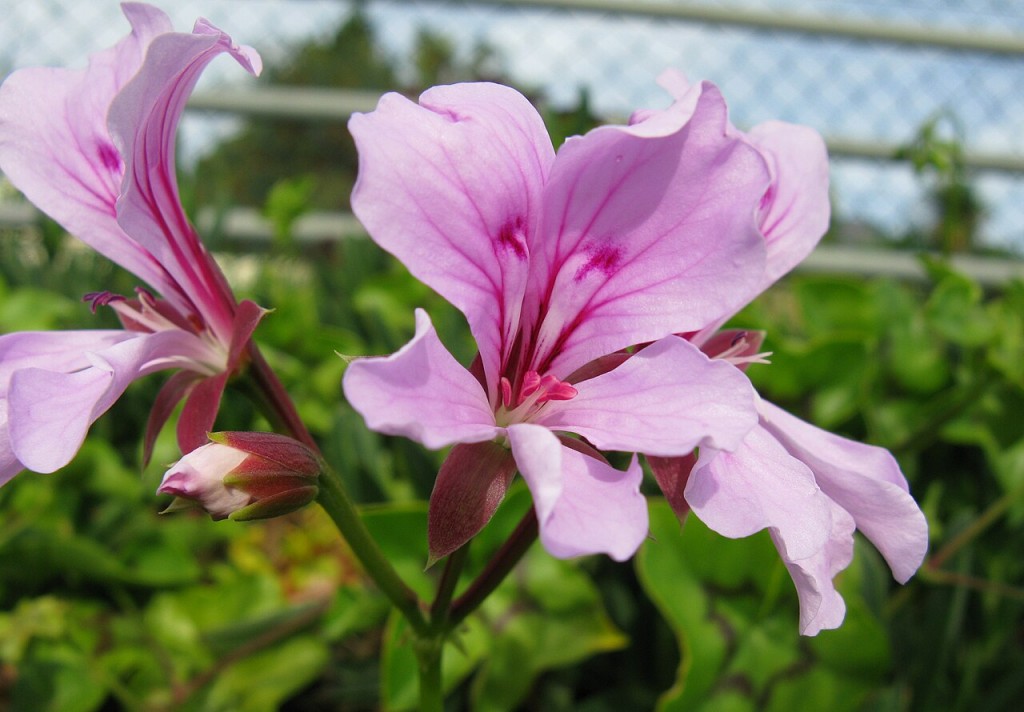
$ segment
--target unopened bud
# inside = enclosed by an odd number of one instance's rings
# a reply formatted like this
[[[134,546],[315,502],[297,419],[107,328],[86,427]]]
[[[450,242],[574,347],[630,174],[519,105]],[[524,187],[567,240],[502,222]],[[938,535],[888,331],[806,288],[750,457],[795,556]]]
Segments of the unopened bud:
[[[316,499],[321,465],[318,456],[308,447],[289,437],[271,433],[245,432],[221,432],[209,434],[211,442],[185,455],[166,472],[157,493],[175,495],[175,500],[163,511],[167,512],[196,507],[204,509],[216,520],[228,518],[238,521],[275,517],[297,510]]]

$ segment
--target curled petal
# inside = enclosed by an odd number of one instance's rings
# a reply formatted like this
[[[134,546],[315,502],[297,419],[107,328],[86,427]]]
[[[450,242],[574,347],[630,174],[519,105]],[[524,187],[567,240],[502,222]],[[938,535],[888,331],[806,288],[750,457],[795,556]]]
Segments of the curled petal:
[[[360,155],[359,177],[352,196],[353,210],[376,242],[400,259],[417,276],[465,313],[478,345],[488,383],[497,383],[500,356],[514,338],[529,260],[529,248],[539,212],[540,192],[555,154],[540,117],[526,99],[513,89],[486,82],[430,88],[416,104],[394,93],[383,96],[374,112],[354,115],[349,124]]]
[[[771,530],[772,538],[783,559],[797,590],[800,607],[800,633],[804,635],[815,635],[823,629],[833,629],[839,627],[845,616],[846,604],[832,582],[834,577],[848,566],[852,560],[854,543],[853,536],[855,528],[853,518],[839,506],[830,502],[832,528],[829,530],[827,543],[812,556],[801,559],[788,559],[785,553],[786,545],[777,531]]]
[[[7,400],[0,396],[0,486],[2,486],[25,468],[14,454],[9,437],[7,417]]]
[[[556,557],[566,558],[603,552],[617,561],[626,560],[634,554],[649,532],[646,502],[639,490],[643,472],[634,456],[626,472],[619,471],[602,461],[562,445],[556,436],[544,427],[531,424],[516,424],[508,428],[509,438],[518,468],[529,486],[537,515],[540,539],[546,550]]]
[[[686,455],[698,445],[733,450],[757,422],[754,391],[748,379],[733,366],[723,361],[712,361],[689,342],[670,335],[641,350],[613,370],[576,384],[577,396],[570,400],[548,403],[537,422],[556,430],[564,430],[582,435],[600,449],[630,451],[665,457]]]
[[[179,354],[193,347],[196,336],[176,330],[134,336],[104,349],[84,354],[88,366],[72,372],[52,371],[42,367],[22,368],[11,376],[7,397],[9,423],[8,428],[12,451],[26,468],[43,473],[52,472],[67,464],[79,449],[91,424],[111,406],[132,381],[162,367]]]
[[[226,52],[253,74],[258,74],[261,68],[259,57],[251,48],[234,44],[231,38],[201,19],[192,33],[165,33],[152,40],[138,73],[113,100],[108,117],[109,130],[124,161],[124,175],[117,206],[117,222],[169,272],[191,300],[193,308],[226,344],[230,339],[234,300],[221,272],[206,251],[184,213],[179,197],[176,178],[175,143],[177,125],[186,102],[202,71],[213,58]]]
[[[113,47],[91,56],[87,69],[25,68],[11,74],[0,88],[0,170],[35,205],[92,248],[146,281],[179,307],[184,299],[165,270],[151,254],[123,231],[116,221],[115,205],[120,189],[124,166],[105,125],[109,104],[140,68],[147,47],[158,35],[171,31],[170,21],[161,10],[142,4],[124,4],[123,9],[132,26],[132,33]]]
[[[685,489],[685,496],[694,513],[712,529],[730,538],[745,537],[766,528],[775,532],[783,558],[789,562],[818,556],[827,543],[832,527],[831,504],[816,484],[812,473],[804,464],[794,458],[766,431],[758,426],[749,432],[742,445],[732,452],[717,452],[703,448]]]
[[[472,443],[494,439],[499,433],[485,393],[476,378],[456,361],[441,343],[426,313],[418,309],[416,313],[416,333],[412,340],[391,356],[356,359],[347,367],[343,382],[344,392],[352,407],[362,415],[371,429],[390,435],[402,435],[433,449],[457,443]]]
[[[766,122],[755,127],[746,137],[764,156],[772,172],[771,184],[761,203],[761,230],[768,247],[767,265],[761,288],[766,288],[797,265],[812,251],[828,228],[830,215],[828,156],[822,137],[811,128],[780,122]]]
[[[755,213],[770,178],[762,156],[746,143],[728,135],[725,103],[713,85],[704,84],[692,112],[680,103],[632,127],[604,126],[566,142],[560,149],[545,190],[544,209],[539,234],[544,240],[531,247],[532,268],[523,311],[525,333],[536,333],[535,360],[528,368],[562,377],[596,357],[673,333],[691,332],[735,311],[754,295],[765,265],[765,246],[755,224]]]
[[[826,494],[853,517],[857,527],[874,545],[887,561],[897,581],[905,583],[920,566],[927,551],[928,535],[927,521],[909,492],[909,488],[894,457],[885,449],[852,441],[821,430],[789,414],[772,404],[762,401],[759,406],[764,429],[775,437],[793,457],[800,459],[810,467],[818,484]]]

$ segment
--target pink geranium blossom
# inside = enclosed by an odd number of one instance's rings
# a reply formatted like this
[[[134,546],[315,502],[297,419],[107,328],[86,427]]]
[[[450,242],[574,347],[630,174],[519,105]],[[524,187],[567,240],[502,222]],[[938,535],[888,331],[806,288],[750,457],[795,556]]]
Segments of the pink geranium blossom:
[[[0,88],[0,170],[35,204],[76,237],[145,281],[161,298],[142,288],[133,300],[103,292],[86,295],[94,308],[107,305],[116,311],[124,326],[122,330],[11,333],[0,337],[0,485],[24,468],[50,473],[71,461],[92,422],[107,410],[133,380],[159,369],[180,368],[160,394],[150,422],[146,450],[179,399],[188,396],[178,432],[180,446],[187,451],[206,441],[228,375],[238,367],[262,310],[248,301],[238,305],[220,271],[199,240],[180,205],[175,174],[175,130],[186,100],[202,71],[215,56],[227,52],[254,75],[260,71],[260,58],[251,48],[236,46],[229,37],[206,21],[198,20],[192,33],[174,33],[166,14],[148,5],[129,3],[122,6],[133,32],[113,47],[93,55],[86,70],[31,68],[12,73]]]
[[[515,90],[492,84],[463,84],[430,89],[415,103],[393,93],[383,97],[374,113],[354,116],[350,124],[360,155],[360,173],[351,204],[373,239],[465,314],[480,352],[470,369],[460,365],[441,343],[426,313],[418,310],[414,340],[390,357],[355,359],[344,376],[345,395],[373,430],[411,438],[432,449],[454,445],[438,476],[431,499],[428,534],[432,559],[459,548],[489,520],[517,469],[532,492],[543,545],[561,558],[600,551],[620,560],[632,555],[647,534],[646,504],[638,490],[642,473],[635,456],[624,472],[611,467],[596,449],[678,456],[702,446],[733,450],[756,421],[752,390],[740,372],[671,334],[695,330],[728,314],[750,298],[764,269],[765,249],[753,217],[770,178],[760,153],[727,132],[726,106],[715,86],[703,84],[682,104],[629,127],[606,126],[569,140],[555,153],[537,111]],[[627,361],[615,352],[641,342],[655,342]]]
[[[711,528],[728,537],[742,537],[767,528],[796,585],[800,600],[800,632],[812,635],[825,628],[836,628],[845,616],[845,606],[832,581],[852,560],[854,530],[859,530],[879,549],[899,582],[907,581],[921,564],[927,548],[927,524],[894,457],[884,449],[851,441],[818,429],[759,399],[757,404],[758,424],[746,434],[739,448],[702,447],[698,458],[647,458],[668,499],[681,517],[690,508]],[[829,213],[827,152],[819,135],[808,128],[769,121],[744,134],[731,127],[728,131],[759,150],[769,165],[772,178],[758,210],[758,225],[767,250],[767,262],[756,291],[763,291],[800,262],[814,248],[828,227]],[[764,334],[719,329],[730,313],[686,337],[715,360],[728,361],[741,368],[763,359],[759,351]],[[687,104],[698,87],[690,87],[680,74],[668,73],[661,80],[681,104]]]

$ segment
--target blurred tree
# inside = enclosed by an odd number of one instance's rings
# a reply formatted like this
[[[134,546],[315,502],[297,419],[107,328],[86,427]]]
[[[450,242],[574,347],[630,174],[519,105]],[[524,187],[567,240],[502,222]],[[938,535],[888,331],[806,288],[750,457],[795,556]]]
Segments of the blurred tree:
[[[353,143],[344,122],[261,118],[250,121],[240,134],[222,143],[196,166],[195,199],[199,204],[232,205],[262,205],[278,183],[305,185],[303,192],[308,200],[307,209],[348,210],[348,198],[355,180],[357,158]],[[465,59],[460,57],[452,40],[430,29],[420,29],[408,59],[391,57],[380,47],[373,25],[360,4],[328,41],[314,41],[298,48],[285,64],[267,67],[262,81],[266,84],[384,91],[397,89],[414,96],[427,87],[437,84],[477,80],[501,81],[504,73],[494,49],[485,44],[477,44]]]
[[[962,131],[955,117],[951,113],[941,112],[924,123],[911,143],[898,152],[897,157],[909,160],[917,175],[931,175],[930,198],[935,216],[935,221],[930,234],[932,245],[947,254],[967,251],[972,248],[984,207],[973,186],[963,158]],[[945,133],[951,133],[953,137],[946,137]],[[942,127],[950,127],[947,132]]]

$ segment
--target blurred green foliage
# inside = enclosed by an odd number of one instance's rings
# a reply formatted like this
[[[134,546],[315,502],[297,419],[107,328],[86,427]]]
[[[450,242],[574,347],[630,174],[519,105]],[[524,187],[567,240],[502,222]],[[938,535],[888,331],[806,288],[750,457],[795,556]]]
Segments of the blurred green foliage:
[[[849,609],[843,628],[800,639],[794,588],[767,537],[725,541],[693,518],[681,529],[659,497],[651,497],[652,535],[632,567],[597,558],[561,563],[536,548],[449,645],[444,676],[456,709],[696,709],[1003,710],[1024,695],[1022,634],[1024,517],[1024,374],[1024,284],[989,292],[938,262],[928,262],[928,281],[918,284],[824,276],[791,276],[734,319],[736,326],[767,329],[773,364],[749,370],[763,396],[828,429],[893,449],[930,519],[931,557],[917,577],[900,589],[870,545],[859,546],[854,563],[838,580]],[[15,710],[413,709],[414,659],[399,621],[361,574],[317,507],[271,522],[243,525],[180,514],[160,518],[154,490],[163,466],[178,456],[169,432],[159,439],[154,464],[139,475],[139,429],[161,377],[140,382],[100,421],[74,464],[52,476],[22,474],[0,491],[0,698]],[[425,506],[442,455],[368,431],[339,394],[345,356],[392,352],[410,336],[416,306],[428,309],[444,340],[465,363],[474,351],[461,316],[367,240],[355,236],[298,253],[224,254],[221,259],[240,294],[274,307],[256,336],[296,399],[300,411],[361,502],[374,503],[365,517],[400,572],[427,597],[438,573],[425,571]],[[50,226],[0,240],[0,327],[5,331],[109,325],[109,314],[93,314],[75,297],[102,286],[129,290],[132,280],[68,240],[50,241]],[[479,571],[528,505],[528,492],[516,490],[472,548],[466,578]],[[217,427],[266,428],[245,400],[233,392]],[[23,255],[43,254],[37,269]]]

